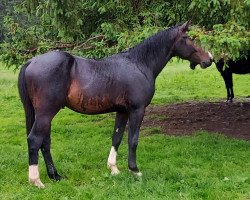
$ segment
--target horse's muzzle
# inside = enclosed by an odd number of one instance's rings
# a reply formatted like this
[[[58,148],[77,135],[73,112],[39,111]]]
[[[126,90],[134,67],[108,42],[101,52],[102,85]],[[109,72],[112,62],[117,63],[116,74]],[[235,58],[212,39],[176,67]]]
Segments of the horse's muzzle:
[[[204,69],[210,66],[211,66],[212,62],[212,60],[208,60],[210,61],[204,61],[200,63],[202,69],[203,68]]]

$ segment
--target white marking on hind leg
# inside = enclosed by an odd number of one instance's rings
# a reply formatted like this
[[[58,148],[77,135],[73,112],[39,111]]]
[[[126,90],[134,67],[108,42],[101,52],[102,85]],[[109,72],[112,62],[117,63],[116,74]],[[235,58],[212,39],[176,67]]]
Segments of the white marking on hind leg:
[[[120,173],[120,172],[117,167],[116,165],[116,161],[117,153],[114,147],[112,145],[108,159],[107,165],[109,169],[110,168],[111,169],[111,173],[112,175],[116,175]]]
[[[39,188],[43,188],[45,187],[43,183],[41,181],[39,175],[38,165],[30,165],[29,168],[29,183],[38,187]]]

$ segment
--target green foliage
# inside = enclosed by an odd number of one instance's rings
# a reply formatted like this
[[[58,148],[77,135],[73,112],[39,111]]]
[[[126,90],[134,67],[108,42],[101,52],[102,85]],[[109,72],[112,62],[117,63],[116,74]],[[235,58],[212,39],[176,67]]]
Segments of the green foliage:
[[[105,36],[105,42],[103,39],[100,43],[100,41],[94,41],[93,46],[95,46],[95,48],[88,51],[83,54],[84,55],[89,56],[87,57],[99,58],[113,54],[124,50],[130,48],[134,46],[158,31],[159,31],[159,27],[140,27],[135,28],[131,31],[116,32],[116,30],[109,28],[107,30],[107,24],[105,24],[105,29],[103,28],[104,26],[102,26],[102,31]]]
[[[49,47],[47,43],[46,44],[37,37],[38,33],[39,35],[39,30],[35,29],[33,26],[26,28],[21,27],[19,24],[14,22],[13,18],[9,17],[5,17],[4,24],[7,29],[9,34],[6,37],[8,42],[1,44],[0,49],[2,53],[1,58],[8,65],[16,65],[20,64],[20,62],[24,63],[26,61],[37,53],[42,53],[48,50]]]
[[[197,42],[206,49],[210,50],[214,56],[215,60],[223,59],[226,60],[231,59],[236,60],[241,57],[248,55],[250,44],[250,32],[243,26],[241,26],[234,22],[231,22],[226,24],[218,24],[214,25],[212,31],[207,31],[204,29],[196,27],[191,31],[189,33],[191,37],[195,38]]]
[[[212,52],[217,59],[222,58],[226,59],[230,58],[237,59],[249,49],[250,8],[250,4],[249,0],[215,0],[211,1],[201,0],[192,0],[183,1],[169,0],[147,1],[133,0],[129,1],[121,0],[111,0],[101,1],[89,0],[85,1],[67,0],[60,1],[54,0],[23,0],[25,1],[13,0],[10,1],[12,6],[9,7],[6,0],[0,0],[4,14],[0,15],[0,19],[6,18],[2,29],[0,28],[4,35],[0,44],[0,59],[9,65],[19,65],[32,56],[53,49],[60,49],[69,51],[75,54],[94,58],[98,58],[112,54],[129,48],[137,44],[147,37],[159,30],[189,20],[195,25],[190,34],[200,43]]]
[[[6,32],[7,32],[6,28],[4,26],[4,18],[6,15],[10,16],[14,16],[14,5],[20,2],[19,0],[8,0],[10,1],[4,0],[0,0],[0,12],[1,10],[0,15],[0,43],[4,41]]]

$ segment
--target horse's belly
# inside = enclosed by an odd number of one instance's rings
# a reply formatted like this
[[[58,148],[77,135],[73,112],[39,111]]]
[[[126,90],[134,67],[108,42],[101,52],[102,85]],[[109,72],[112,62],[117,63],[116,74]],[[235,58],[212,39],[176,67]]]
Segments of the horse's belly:
[[[70,87],[68,93],[66,102],[68,102],[66,106],[73,110],[81,113],[90,114],[96,114],[110,112],[116,111],[118,109],[126,109],[128,105],[127,104],[126,96],[122,93],[116,97],[112,96],[111,93],[106,93],[102,91],[99,91],[101,92],[95,94],[91,94],[91,91],[86,91],[78,86],[76,82],[73,82]]]

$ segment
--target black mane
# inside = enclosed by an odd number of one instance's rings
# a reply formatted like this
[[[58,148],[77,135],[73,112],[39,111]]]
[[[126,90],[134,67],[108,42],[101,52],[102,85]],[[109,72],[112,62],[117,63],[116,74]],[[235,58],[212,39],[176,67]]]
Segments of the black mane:
[[[161,70],[161,66],[165,66],[165,65],[170,58],[169,52],[170,53],[171,53],[171,49],[175,41],[179,28],[180,25],[177,25],[161,31],[151,36],[132,48],[128,49],[127,51],[121,52],[123,54],[131,60],[133,60],[137,63],[141,63],[144,66],[154,71],[155,75],[157,75]],[[119,52],[118,55],[120,54]]]
[[[131,48],[126,51],[129,53],[136,54],[140,54],[143,52],[147,52],[149,51],[158,49],[162,44],[166,44],[166,41],[175,37],[177,33],[177,31],[174,31],[180,26],[178,25],[179,26],[174,26],[167,29],[161,31],[151,36],[140,43],[134,47]]]

